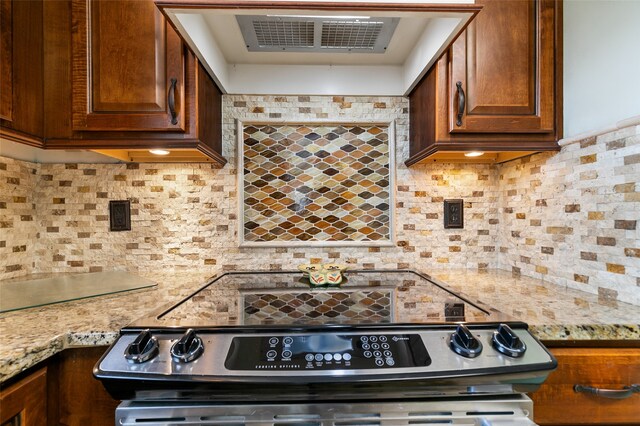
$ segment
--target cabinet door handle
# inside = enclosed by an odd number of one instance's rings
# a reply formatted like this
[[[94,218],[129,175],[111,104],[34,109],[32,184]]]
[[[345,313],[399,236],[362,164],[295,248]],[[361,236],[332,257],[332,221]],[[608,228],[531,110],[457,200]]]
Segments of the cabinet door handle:
[[[633,385],[622,387],[624,388],[619,390],[609,389],[601,389],[593,387],[580,385],[574,385],[574,392],[582,392],[592,394],[603,397],[607,398],[616,399],[623,399],[631,397],[635,393],[640,393],[640,385],[636,384],[631,384]]]
[[[175,94],[177,82],[177,79],[171,78],[170,82],[171,82],[168,95],[168,105],[171,118],[171,124],[175,125],[178,124],[177,113],[175,107]]]
[[[462,117],[464,113],[465,107],[465,95],[464,91],[462,87],[462,83],[463,82],[459,81],[456,84],[457,88],[458,102],[458,108],[456,125],[458,126],[462,126]]]

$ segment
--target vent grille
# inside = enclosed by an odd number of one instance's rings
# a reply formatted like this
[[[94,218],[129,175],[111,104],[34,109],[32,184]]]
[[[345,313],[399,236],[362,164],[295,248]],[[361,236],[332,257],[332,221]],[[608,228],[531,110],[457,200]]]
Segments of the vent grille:
[[[373,49],[384,25],[383,22],[338,21],[326,21],[322,23],[322,29],[321,44],[322,48],[335,49],[343,48],[352,49]]]
[[[472,426],[503,425],[536,426],[528,417],[533,407],[532,401],[523,396],[517,397],[513,395],[506,398],[477,399],[465,398],[450,400],[425,400],[417,402],[389,402],[373,401],[366,403],[288,404],[262,404],[258,403],[249,405],[196,403],[192,401],[174,404],[127,401],[123,402],[116,410],[116,424],[123,426],[261,426],[408,426],[459,425]]]
[[[263,48],[298,47],[314,47],[314,22],[304,21],[257,21],[253,20],[253,26],[259,47]]]
[[[280,51],[299,52],[332,52],[385,53],[400,18],[353,19],[317,17],[258,16],[239,15],[236,18],[244,38],[247,49],[254,52],[276,52]]]

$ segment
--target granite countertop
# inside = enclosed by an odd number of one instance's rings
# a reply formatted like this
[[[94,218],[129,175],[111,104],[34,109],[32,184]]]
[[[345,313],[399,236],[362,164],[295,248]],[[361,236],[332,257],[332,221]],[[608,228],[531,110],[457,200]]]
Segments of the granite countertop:
[[[521,276],[513,276],[511,272],[500,270],[479,271],[463,270],[434,271],[429,275],[457,292],[464,294],[472,301],[479,301],[529,325],[529,330],[542,341],[569,340],[640,340],[640,306],[623,303],[610,299],[601,298],[597,295],[563,287],[537,279]]]
[[[109,345],[117,338],[120,329],[134,320],[164,305],[176,302],[187,296],[210,281],[212,274],[181,272],[145,273],[133,272],[157,283],[156,287],[84,299],[0,314],[0,384],[6,380],[68,347]],[[37,278],[46,278],[45,274],[38,274]]]
[[[180,272],[137,273],[158,283],[157,287],[0,314],[0,383],[68,347],[109,345],[116,339],[120,328],[164,305],[175,303],[210,281],[211,274]],[[448,270],[430,273],[432,277],[474,301],[479,301],[528,324],[532,332],[542,340],[640,340],[640,307],[608,300],[599,300],[597,295],[563,288],[527,277],[515,277],[509,272],[497,270],[485,271]]]

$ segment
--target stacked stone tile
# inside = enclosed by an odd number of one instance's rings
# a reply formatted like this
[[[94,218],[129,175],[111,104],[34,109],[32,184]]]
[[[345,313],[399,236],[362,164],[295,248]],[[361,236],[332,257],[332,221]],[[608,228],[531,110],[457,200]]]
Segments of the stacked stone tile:
[[[34,190],[39,180],[39,165],[0,157],[0,279],[24,275],[36,271],[34,256],[40,229],[37,220],[37,205]]]
[[[515,273],[540,278],[560,285],[596,293],[602,298],[640,304],[640,190],[640,127],[632,127],[611,133],[574,142],[563,147],[560,153],[538,154],[501,165],[499,178],[501,217],[499,264],[501,268],[510,269]]]
[[[224,154],[230,161],[221,171],[204,164],[36,164],[0,158],[0,280],[35,272],[84,272],[117,269],[151,271],[159,269],[215,271],[251,269],[278,270],[294,269],[300,263],[345,263],[353,268],[378,269],[412,268],[426,270],[454,268],[488,269],[497,267],[597,294],[603,299],[620,300],[640,304],[640,230],[637,223],[640,206],[640,128],[630,128],[564,146],[559,153],[540,154],[498,165],[428,163],[407,169],[403,164],[408,156],[408,101],[400,97],[232,96],[223,98],[223,124]],[[236,120],[248,123],[311,123],[315,124],[395,122],[395,244],[390,247],[302,247],[240,248],[240,213],[238,206]],[[132,204],[132,230],[128,232],[108,232],[108,200],[129,199]],[[465,203],[465,229],[443,229],[443,200],[462,197]]]

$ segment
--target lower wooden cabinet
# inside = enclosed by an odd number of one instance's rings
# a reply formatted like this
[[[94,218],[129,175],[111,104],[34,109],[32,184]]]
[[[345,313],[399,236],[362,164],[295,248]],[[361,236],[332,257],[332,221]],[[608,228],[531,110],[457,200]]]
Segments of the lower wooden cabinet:
[[[120,402],[113,399],[106,391],[101,382],[93,377],[93,368],[107,348],[103,347],[68,349],[59,354],[54,363],[56,368],[55,381],[49,389],[49,400],[55,413],[49,416],[57,418],[57,422],[51,424],[70,426],[113,426],[115,422],[115,409]]]
[[[0,426],[47,426],[47,367],[40,369],[16,383],[0,391]]]
[[[640,383],[640,348],[552,348],[551,351],[558,360],[558,368],[536,392],[530,395],[534,402],[534,419],[537,424],[545,425],[640,425],[640,393],[636,393],[624,399],[613,399],[584,392],[575,392],[574,386],[579,385],[602,389],[622,390],[626,386]]]
[[[113,426],[115,422],[115,409],[120,402],[111,398],[102,385],[92,374],[93,368],[101,356],[106,351],[106,347],[68,349],[47,360],[45,366],[5,387],[0,392],[0,426]]]

